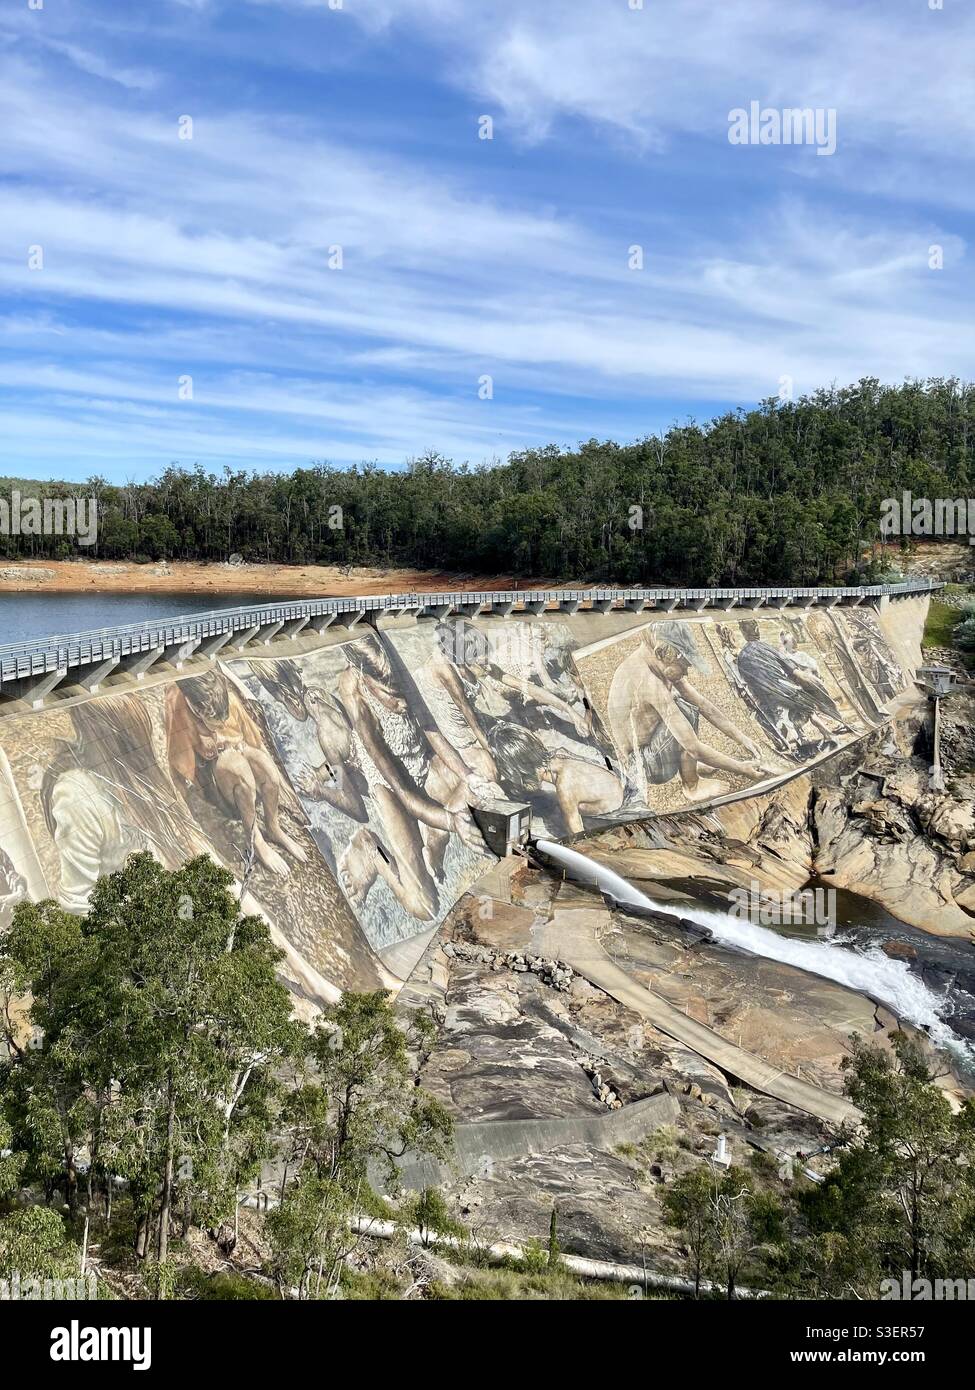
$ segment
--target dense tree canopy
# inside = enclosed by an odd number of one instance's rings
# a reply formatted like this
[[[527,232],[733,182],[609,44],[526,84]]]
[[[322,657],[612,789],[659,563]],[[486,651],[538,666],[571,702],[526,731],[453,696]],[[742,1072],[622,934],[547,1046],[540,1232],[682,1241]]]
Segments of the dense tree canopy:
[[[319,463],[289,475],[226,470],[222,477],[175,465],[151,482],[114,487],[97,478],[82,486],[30,483],[31,495],[94,495],[99,500],[98,559],[225,560],[235,552],[250,561],[431,567],[465,572],[685,583],[816,582],[847,574],[878,536],[881,501],[908,489],[919,497],[968,496],[975,473],[975,388],[952,379],[888,387],[866,378],[848,388],[823,390],[794,402],[767,401],[754,410],[728,413],[703,426],[691,422],[628,445],[590,440],[572,452],[553,446],[522,452],[493,467],[456,466],[432,452],[394,472],[371,464],[344,470]],[[37,558],[74,554],[72,541],[64,537],[0,537],[0,553]]]
[[[300,1045],[300,1032],[291,1021],[287,992],[275,977],[278,954],[261,919],[241,915],[228,873],[203,856],[170,873],[147,854],[132,855],[123,869],[99,880],[86,918],[72,917],[51,901],[21,904],[0,944],[0,970],[8,990],[29,997],[34,1044],[24,1047],[8,1034],[12,1057],[0,1070],[0,1102],[26,1179],[61,1188],[70,1210],[77,1208],[84,1153],[88,1204],[96,1191],[109,1192],[113,1176],[125,1179],[137,1215],[136,1250],[145,1255],[153,1231],[159,1260],[166,1260],[171,1215],[177,1202],[201,1224],[215,1223],[234,1210],[238,1187],[255,1174],[274,1143],[269,1128],[277,1086],[274,1068]]]

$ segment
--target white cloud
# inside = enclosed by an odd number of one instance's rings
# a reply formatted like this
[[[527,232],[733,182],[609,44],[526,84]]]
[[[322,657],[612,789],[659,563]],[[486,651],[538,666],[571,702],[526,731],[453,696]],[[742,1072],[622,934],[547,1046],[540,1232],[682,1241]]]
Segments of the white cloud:
[[[348,10],[365,24],[420,29],[444,52],[444,69],[458,82],[497,102],[523,129],[540,136],[561,116],[581,116],[656,142],[680,132],[724,140],[728,110],[754,99],[771,106],[836,106],[847,142],[854,149],[906,146],[944,155],[948,146],[975,134],[975,106],[971,99],[972,58],[975,51],[975,15],[971,6],[892,5],[889,0],[752,0],[717,6],[712,0],[646,1],[643,10],[630,10],[625,0],[560,0],[556,10],[547,0],[494,0],[488,5],[469,4],[469,0],[357,0]]]
[[[943,153],[917,159],[934,126],[961,140],[974,120],[961,94],[964,43],[937,66],[934,35],[968,34],[967,22],[928,12],[910,19],[898,10],[868,48],[866,24],[876,7],[759,1],[722,9],[696,1],[632,12],[619,0],[551,6],[502,0],[484,8],[449,0],[346,0],[378,48],[417,28],[442,49],[442,72],[500,109],[523,135],[560,141],[567,174],[545,205],[520,183],[479,177],[475,141],[469,160],[435,167],[422,149],[343,143],[310,119],[193,101],[194,140],[177,139],[182,104],[132,79],[140,66],[87,62],[114,79],[95,98],[48,82],[47,60],[9,52],[0,100],[3,239],[0,284],[17,306],[0,331],[19,356],[0,381],[18,399],[6,419],[9,457],[54,459],[77,421],[76,449],[87,457],[230,458],[299,463],[312,456],[397,462],[429,445],[476,461],[527,443],[639,433],[657,423],[655,399],[749,402],[775,393],[786,374],[799,391],[868,374],[884,378],[969,372],[972,305],[963,238],[931,213],[852,211],[827,160],[793,158],[805,179],[711,188],[697,168],[697,219],[681,219],[644,176],[710,137],[729,168],[777,151],[734,151],[723,138],[728,103],[835,101],[863,188],[883,178],[869,152],[883,146],[933,180]],[[568,117],[640,142],[640,191],[621,185],[609,220],[573,182]],[[170,400],[175,377],[185,370],[200,383],[191,412]],[[646,236],[646,270],[626,270],[627,245]],[[495,376],[494,402],[475,400],[480,374]],[[27,270],[27,246],[44,246],[45,270]],[[945,247],[946,270],[927,269],[930,244]],[[346,268],[328,270],[328,247],[342,244]],[[903,44],[902,63],[890,76],[892,44]]]

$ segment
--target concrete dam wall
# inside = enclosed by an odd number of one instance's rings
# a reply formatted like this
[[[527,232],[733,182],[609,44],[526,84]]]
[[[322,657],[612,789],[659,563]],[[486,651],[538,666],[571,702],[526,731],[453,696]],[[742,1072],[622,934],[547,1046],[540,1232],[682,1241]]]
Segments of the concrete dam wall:
[[[51,898],[80,914],[99,875],[117,869],[132,851],[148,849],[170,868],[204,851],[227,867],[241,886],[244,908],[262,913],[287,957],[281,970],[300,1004],[311,1008],[345,988],[397,987],[454,904],[493,861],[468,808],[499,799],[530,803],[536,833],[557,840],[622,821],[674,812],[769,787],[875,728],[911,683],[928,599],[918,596],[880,605],[685,612],[546,612],[491,616],[392,616],[191,661],[182,671],[158,664],[142,680],[112,675],[93,695],[66,684],[41,710],[8,703],[0,720],[0,927],[21,898]]]

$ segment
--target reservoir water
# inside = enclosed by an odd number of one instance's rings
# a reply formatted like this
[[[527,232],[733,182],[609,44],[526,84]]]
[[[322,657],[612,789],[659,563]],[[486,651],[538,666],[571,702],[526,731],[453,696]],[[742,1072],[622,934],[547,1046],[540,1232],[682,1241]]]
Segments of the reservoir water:
[[[252,593],[186,594],[182,593],[125,594],[121,593],[61,594],[39,592],[35,593],[0,593],[0,645],[17,642],[40,636],[67,635],[86,630],[196,613],[284,600],[284,595]]]

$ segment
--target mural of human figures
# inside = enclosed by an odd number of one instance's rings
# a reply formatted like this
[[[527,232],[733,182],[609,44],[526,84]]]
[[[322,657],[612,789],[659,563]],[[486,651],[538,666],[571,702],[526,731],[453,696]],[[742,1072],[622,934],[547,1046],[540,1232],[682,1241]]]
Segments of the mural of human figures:
[[[490,856],[470,812],[473,772],[459,751],[441,732],[415,686],[410,670],[381,634],[369,633],[296,662],[235,663],[234,670],[268,711],[268,723],[319,846],[375,948],[381,951],[433,928]]]
[[[215,672],[168,686],[165,702],[168,764],[175,783],[185,801],[188,789],[196,788],[203,797],[239,821],[243,829],[246,849],[245,871],[251,868],[255,857],[270,871],[285,876],[289,871],[288,859],[306,863],[306,853],[284,827],[279,812],[283,800],[298,805],[284,778],[266,748],[264,735],[236,692],[222,676]]]
[[[205,841],[186,825],[172,781],[155,756],[151,717],[145,702],[118,694],[77,704],[70,713],[75,737],[57,741],[46,764],[39,795],[45,823],[58,853],[60,874],[57,894],[60,904],[71,912],[84,913],[92,889],[100,876],[119,869],[131,853],[150,850],[168,869],[185,862],[188,842],[197,854],[206,851]]]
[[[672,812],[763,787],[873,728],[906,680],[872,612],[837,609],[817,612],[626,619],[597,641],[580,647],[574,621],[554,615],[461,618],[351,631],[304,655],[286,658],[249,653],[147,688],[109,691],[47,710],[11,715],[0,723],[0,930],[21,901],[51,896],[72,912],[84,913],[98,876],[117,870],[135,850],[148,850],[169,868],[206,852],[235,874],[246,910],[262,911],[286,957],[283,972],[300,1002],[312,1006],[344,987],[376,988],[406,977],[434,930],[492,860],[470,808],[501,799],[531,804],[535,832],[561,839],[616,821]]]
[[[781,749],[798,761],[838,747],[841,738],[853,732],[821,679],[817,660],[798,646],[794,632],[784,625],[779,628],[777,642],[764,639],[758,621],[747,620],[740,623],[739,629],[743,644],[734,656],[738,675],[764,726]]]
[[[373,952],[307,830],[301,804],[278,761],[257,705],[223,672],[218,670],[149,689],[107,693],[57,709],[9,717],[3,723],[0,759],[0,929],[6,923],[26,884],[30,898],[54,897],[66,910],[83,915],[99,877],[119,869],[132,852],[148,850],[169,869],[205,853],[229,869],[238,881],[245,911],[263,913],[285,958],[281,972],[304,1008],[314,1008],[353,984],[374,989],[392,981]]]
[[[460,619],[438,624],[432,645],[419,633],[391,633],[389,637],[410,668],[417,687],[442,736],[458,751],[466,766],[470,794],[479,801],[501,798],[531,804],[536,830],[557,836],[581,832],[587,823],[621,809],[626,793],[625,782],[609,756],[613,747],[600,728],[572,663],[573,642],[568,627],[560,623],[484,619],[478,624]]]
[[[907,678],[892,654],[872,612],[850,609],[844,613],[842,623],[833,611],[810,620],[810,629],[814,639],[832,653],[837,674],[865,717],[873,722],[883,717],[884,707],[906,686]]]
[[[901,670],[880,631],[874,616],[852,610],[849,616],[852,646],[860,660],[860,668],[885,704],[906,687],[908,683],[905,673]]]
[[[651,804],[650,788],[679,777],[685,802],[707,801],[730,791],[730,782],[708,774],[723,771],[754,782],[781,773],[783,766],[763,751],[755,738],[736,724],[696,686],[691,672],[709,673],[710,668],[697,649],[692,628],[675,620],[654,624],[619,665],[612,678],[608,699],[608,718],[615,742],[645,804]],[[740,752],[738,757],[716,748],[701,725],[703,720],[725,735]]]
[[[308,763],[292,767],[291,774],[293,783],[299,792],[309,800],[325,802],[361,824],[368,822],[367,798],[368,788],[365,778],[353,759],[353,731],[347,714],[339,702],[318,686],[305,686],[299,665],[291,661],[265,661],[255,664],[253,674],[275,703],[268,706],[267,715],[271,727],[280,727],[281,715],[278,705],[297,723],[311,723],[323,761],[314,766]]]

